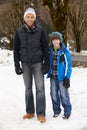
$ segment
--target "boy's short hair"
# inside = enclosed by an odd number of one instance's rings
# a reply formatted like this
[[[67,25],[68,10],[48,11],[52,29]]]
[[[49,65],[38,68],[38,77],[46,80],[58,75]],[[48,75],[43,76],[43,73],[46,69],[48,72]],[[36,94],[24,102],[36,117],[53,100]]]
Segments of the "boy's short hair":
[[[59,36],[55,34],[55,35],[50,36],[50,39],[51,41],[55,39],[60,39],[60,37]]]

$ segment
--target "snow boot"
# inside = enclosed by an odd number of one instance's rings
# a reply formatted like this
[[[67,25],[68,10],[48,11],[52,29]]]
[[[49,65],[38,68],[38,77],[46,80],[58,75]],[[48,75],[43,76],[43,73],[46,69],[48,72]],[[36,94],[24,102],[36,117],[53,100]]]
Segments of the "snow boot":
[[[42,123],[46,122],[46,120],[44,116],[39,116],[37,117],[38,121],[40,121]]]
[[[32,114],[25,114],[23,117],[23,119],[30,119],[34,117],[36,115]]]

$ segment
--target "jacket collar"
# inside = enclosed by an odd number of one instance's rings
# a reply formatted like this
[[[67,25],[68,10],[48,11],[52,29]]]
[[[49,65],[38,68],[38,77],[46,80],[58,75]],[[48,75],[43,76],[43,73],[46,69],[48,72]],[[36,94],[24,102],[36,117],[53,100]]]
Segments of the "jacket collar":
[[[24,27],[27,32],[36,32],[34,31],[38,30],[36,23],[34,24],[32,28],[29,28],[27,24],[25,23],[24,22]]]

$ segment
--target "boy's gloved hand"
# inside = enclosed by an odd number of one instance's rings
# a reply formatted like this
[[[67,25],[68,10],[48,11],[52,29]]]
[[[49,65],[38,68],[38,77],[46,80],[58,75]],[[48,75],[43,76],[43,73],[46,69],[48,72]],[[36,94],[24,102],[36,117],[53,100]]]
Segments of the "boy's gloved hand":
[[[17,75],[21,75],[23,72],[22,68],[20,66],[19,62],[15,62],[15,71]]]
[[[64,78],[63,83],[63,85],[66,87],[64,88],[69,88],[70,86],[70,80],[68,78]]]

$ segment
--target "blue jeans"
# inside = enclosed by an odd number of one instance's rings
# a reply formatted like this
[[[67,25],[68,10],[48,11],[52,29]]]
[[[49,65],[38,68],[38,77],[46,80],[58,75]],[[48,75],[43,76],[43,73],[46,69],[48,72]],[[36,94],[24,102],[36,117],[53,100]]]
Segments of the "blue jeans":
[[[38,117],[40,115],[45,116],[45,103],[46,105],[45,100],[45,95],[44,80],[44,74],[43,76],[42,71],[41,67],[42,69],[42,65],[41,63],[37,63],[30,66],[26,63],[22,63],[23,71],[23,75],[25,87],[25,97],[26,109],[26,113],[35,113],[34,98],[32,87],[34,85],[32,84],[33,78],[34,77],[36,92],[36,96],[35,94],[36,98],[36,111]]]
[[[54,114],[59,114],[61,111],[61,109],[60,105],[61,103],[64,109],[64,114],[66,115],[70,115],[71,113],[72,107],[70,101],[68,89],[66,89],[63,85],[63,81],[53,80],[55,79],[50,79],[50,86],[51,84],[50,89],[50,93],[52,101],[52,103]]]

